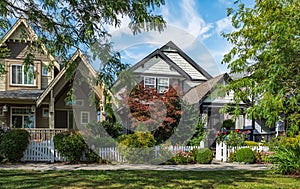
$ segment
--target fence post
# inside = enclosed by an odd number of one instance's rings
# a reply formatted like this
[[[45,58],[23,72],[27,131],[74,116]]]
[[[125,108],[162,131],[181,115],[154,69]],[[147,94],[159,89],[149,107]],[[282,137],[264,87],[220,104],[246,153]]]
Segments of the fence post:
[[[216,143],[216,160],[222,161],[220,160],[222,160],[221,153],[221,143]]]
[[[55,159],[55,150],[53,138],[51,139],[50,140],[50,159],[51,163],[54,163]]]
[[[223,147],[223,162],[226,162],[227,160],[227,145],[223,142],[222,141]]]

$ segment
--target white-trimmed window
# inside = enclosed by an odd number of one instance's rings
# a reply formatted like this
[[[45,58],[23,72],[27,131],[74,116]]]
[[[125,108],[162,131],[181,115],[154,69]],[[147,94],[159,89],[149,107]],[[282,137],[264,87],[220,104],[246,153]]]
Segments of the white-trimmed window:
[[[159,93],[163,93],[167,91],[169,87],[169,78],[158,78],[157,81],[158,79],[157,89]]]
[[[34,128],[35,126],[35,114],[31,111],[31,107],[22,107],[18,108],[12,107],[11,110],[11,125],[16,128]]]
[[[90,113],[86,111],[82,111],[81,114],[81,124],[88,124],[90,119]]]
[[[27,71],[28,72],[24,73],[24,65],[16,65],[12,64],[10,67],[11,73],[11,84],[14,85],[21,85],[34,86],[36,82],[35,81],[35,71],[34,66],[29,66]]]
[[[156,86],[156,78],[154,77],[145,76],[144,79],[144,87],[147,88],[155,88]]]
[[[42,76],[48,76],[49,72],[48,67],[44,66],[42,68]]]
[[[49,117],[49,109],[47,108],[43,108],[43,117]]]
[[[4,108],[0,107],[0,116],[4,116],[3,109]]]
[[[144,76],[144,87],[147,88],[156,88],[159,93],[163,93],[167,91],[169,88],[169,78],[165,77],[156,77]]]

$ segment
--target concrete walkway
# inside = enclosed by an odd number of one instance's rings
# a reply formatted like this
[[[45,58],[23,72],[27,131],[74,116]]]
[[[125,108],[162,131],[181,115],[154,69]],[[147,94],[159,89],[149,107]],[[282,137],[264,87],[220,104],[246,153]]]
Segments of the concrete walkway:
[[[113,165],[91,164],[75,164],[71,165],[67,164],[57,163],[49,164],[51,163],[25,163],[23,164],[6,164],[0,165],[0,170],[13,170],[17,169],[24,170],[37,170],[41,171],[52,170],[71,170],[69,171],[76,170],[165,170],[188,171],[205,171],[228,170],[270,170],[272,165],[260,164],[252,164],[244,165],[246,164],[228,163],[223,163],[201,164],[177,165],[137,165],[123,164]]]

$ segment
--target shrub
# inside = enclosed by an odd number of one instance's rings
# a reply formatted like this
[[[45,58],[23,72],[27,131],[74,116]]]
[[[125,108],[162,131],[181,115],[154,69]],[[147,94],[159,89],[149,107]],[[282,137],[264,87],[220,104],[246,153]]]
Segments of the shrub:
[[[186,164],[193,163],[194,158],[193,156],[193,152],[189,151],[191,152],[183,151],[179,151],[174,154],[176,155],[172,157],[171,162],[175,164]]]
[[[230,152],[229,157],[229,162],[236,162],[236,152],[234,151],[235,152]]]
[[[262,163],[273,163],[272,158],[272,154],[273,156],[274,152],[260,152],[261,158]]]
[[[14,130],[10,130],[7,132],[2,134],[0,142],[0,153],[2,157],[10,162],[15,162],[20,161],[23,156],[23,154],[26,149],[29,142],[29,139],[30,135],[26,130],[18,129],[12,129]]]
[[[254,163],[256,160],[254,152],[249,148],[243,148],[239,149],[236,153],[236,161],[239,162],[250,163]]]
[[[199,149],[193,150],[194,156],[196,162],[202,164],[207,164],[211,163],[211,162],[213,158],[213,152],[208,148],[201,148],[203,149]]]
[[[61,155],[65,156],[70,163],[74,163],[79,162],[83,154],[83,153],[87,148],[87,146],[82,137],[80,134],[81,133],[68,131],[67,132],[63,132],[58,134],[54,136],[54,143],[55,147],[61,154]]]
[[[247,146],[251,146],[249,147],[254,146],[259,146],[259,144],[257,142],[253,141],[244,141],[244,144],[242,145]]]
[[[256,163],[262,163],[262,160],[261,153],[257,151],[254,151],[254,152]]]
[[[117,147],[118,149],[126,160],[130,163],[143,163],[151,161],[154,155],[154,147],[156,143],[156,139],[155,141],[153,134],[149,132],[135,132],[134,134],[122,135],[119,138],[119,143]]]
[[[300,135],[295,136],[297,137],[282,137],[279,141],[279,145],[276,147],[274,149],[275,154],[271,156],[271,161],[277,165],[278,166],[275,166],[276,170],[278,173],[287,174],[300,174]]]

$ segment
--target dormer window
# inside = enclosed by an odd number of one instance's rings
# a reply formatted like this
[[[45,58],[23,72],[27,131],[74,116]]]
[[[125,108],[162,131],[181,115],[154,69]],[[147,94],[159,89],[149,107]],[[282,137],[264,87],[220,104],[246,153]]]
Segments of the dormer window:
[[[155,77],[145,76],[144,79],[144,87],[147,88],[156,88],[159,93],[163,93],[167,91],[169,87],[169,78],[165,77]]]
[[[11,65],[11,84],[14,85],[19,85],[34,86],[35,84],[35,73],[34,66],[29,66],[27,71],[25,74],[24,69],[24,65]]]

